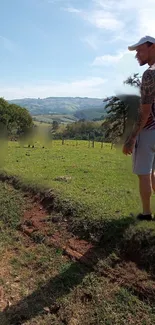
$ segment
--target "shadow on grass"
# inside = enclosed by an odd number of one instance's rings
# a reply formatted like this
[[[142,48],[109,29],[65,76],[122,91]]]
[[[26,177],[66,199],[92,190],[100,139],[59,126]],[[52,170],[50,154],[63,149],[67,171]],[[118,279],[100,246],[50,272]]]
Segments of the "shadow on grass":
[[[0,324],[6,325],[18,325],[22,324],[26,321],[30,320],[36,316],[45,314],[44,308],[47,307],[50,309],[51,313],[58,313],[59,308],[56,304],[57,300],[69,294],[72,289],[81,284],[85,276],[94,270],[99,260],[103,259],[110,254],[119,249],[122,242],[125,231],[134,223],[133,217],[127,217],[123,219],[113,220],[105,225],[100,224],[102,236],[100,237],[100,241],[92,248],[87,251],[81,258],[78,262],[72,262],[67,269],[60,274],[52,278],[43,285],[36,290],[31,294],[24,298],[16,304],[11,306],[0,313]]]

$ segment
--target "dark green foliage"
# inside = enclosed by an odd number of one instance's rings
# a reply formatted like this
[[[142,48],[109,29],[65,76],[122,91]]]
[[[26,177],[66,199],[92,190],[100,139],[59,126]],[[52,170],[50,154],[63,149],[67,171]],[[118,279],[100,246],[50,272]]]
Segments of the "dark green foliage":
[[[112,96],[105,99],[106,100],[103,101],[107,103],[105,109],[106,109],[108,114],[106,118],[106,121],[104,121],[103,125],[106,130],[105,137],[107,141],[111,141],[113,142],[117,141],[119,137],[120,137],[124,134],[126,127],[126,121],[128,124],[129,112],[129,107],[121,100],[117,97],[116,96]],[[135,87],[139,89],[141,84],[140,77],[138,73],[137,73],[132,76],[128,77],[124,82],[124,84],[125,84]]]
[[[59,125],[58,121],[54,120],[53,119],[52,127],[53,131],[56,131],[58,129]]]
[[[2,98],[0,98],[0,122],[4,129],[5,129],[9,136],[11,136],[19,134],[23,132],[25,128],[28,128],[32,126],[32,118],[31,116],[26,109],[19,106],[15,104],[10,104],[5,100]]]
[[[60,133],[55,135],[55,138],[61,139],[60,138],[68,139],[87,140],[91,140],[102,141],[104,137],[104,129],[101,124],[91,121],[80,120],[80,121],[73,123],[67,125],[65,130],[60,134]]]
[[[135,74],[132,75],[134,76],[129,76],[124,82],[124,84],[129,84],[127,85],[133,86],[137,88],[140,88],[141,84],[141,75],[140,77],[139,73],[135,73]]]
[[[108,115],[106,120],[103,124],[106,130],[105,137],[108,140],[112,141],[117,138],[121,136],[124,132],[125,128],[125,124],[127,115],[127,108],[123,102],[116,97],[111,97],[104,100],[109,103],[107,103],[106,107]]]

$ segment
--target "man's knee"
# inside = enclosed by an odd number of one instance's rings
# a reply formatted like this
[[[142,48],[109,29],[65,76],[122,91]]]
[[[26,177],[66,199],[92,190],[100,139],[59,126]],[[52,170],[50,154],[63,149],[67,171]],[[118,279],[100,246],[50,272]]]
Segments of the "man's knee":
[[[148,175],[137,175],[139,179],[139,181],[140,191],[144,193],[144,192],[148,194],[149,195],[151,195],[152,191],[152,185],[151,174],[146,174]]]
[[[138,179],[144,179],[142,180],[146,179],[144,180],[150,180],[151,176],[151,174],[144,174],[146,175],[142,174],[144,175],[138,174],[136,175],[140,178]]]
[[[145,184],[147,187],[150,183],[151,185],[151,181],[152,175],[151,174],[147,174],[145,175],[137,175],[139,179],[140,182]]]

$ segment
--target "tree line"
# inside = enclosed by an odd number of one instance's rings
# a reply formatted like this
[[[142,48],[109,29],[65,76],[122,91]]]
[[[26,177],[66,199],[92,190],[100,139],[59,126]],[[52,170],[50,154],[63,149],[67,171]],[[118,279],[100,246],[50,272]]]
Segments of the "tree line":
[[[62,131],[59,131],[54,133],[53,136],[54,139],[69,139],[84,140],[88,140],[103,141],[104,135],[104,128],[101,123],[90,121],[86,121],[82,119],[76,122],[71,123],[65,126],[67,127]]]

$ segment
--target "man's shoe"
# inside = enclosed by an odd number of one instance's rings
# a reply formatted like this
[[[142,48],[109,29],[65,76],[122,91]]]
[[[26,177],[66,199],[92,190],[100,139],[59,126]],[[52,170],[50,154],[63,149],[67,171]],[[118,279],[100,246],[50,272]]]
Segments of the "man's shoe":
[[[152,214],[146,214],[148,215],[141,214],[140,213],[137,217],[138,220],[143,221],[149,221],[153,220],[153,218]]]

